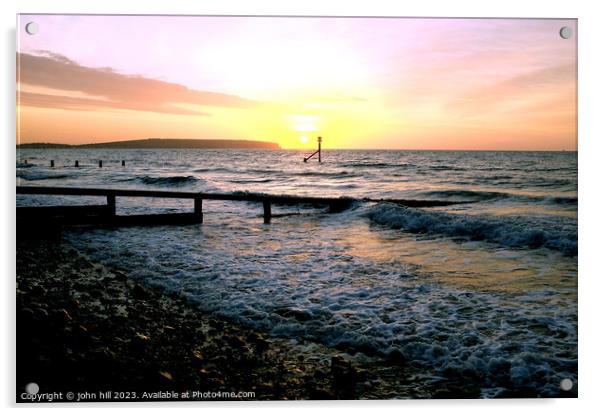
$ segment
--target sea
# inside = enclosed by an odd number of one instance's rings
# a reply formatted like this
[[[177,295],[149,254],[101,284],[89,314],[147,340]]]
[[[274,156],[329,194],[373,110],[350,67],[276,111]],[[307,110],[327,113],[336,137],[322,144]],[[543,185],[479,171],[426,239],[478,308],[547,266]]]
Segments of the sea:
[[[64,238],[89,257],[160,290],[181,294],[202,311],[285,339],[304,340],[352,354],[394,359],[421,370],[418,377],[406,383],[437,384],[460,379],[478,386],[480,398],[499,397],[518,391],[543,397],[558,397],[570,379],[572,396],[577,394],[577,269],[578,247],[577,220],[577,152],[552,152],[324,150],[321,164],[314,160],[302,162],[308,152],[296,150],[88,149],[17,149],[16,185],[88,187],[293,195],[357,198],[349,210],[334,214],[312,206],[274,206],[272,224],[263,224],[261,203],[204,200],[204,224],[67,230]],[[192,211],[192,202],[184,200],[117,197],[117,214]],[[17,206],[95,203],[105,203],[104,198],[16,195]],[[409,208],[387,199],[458,202],[448,206]]]

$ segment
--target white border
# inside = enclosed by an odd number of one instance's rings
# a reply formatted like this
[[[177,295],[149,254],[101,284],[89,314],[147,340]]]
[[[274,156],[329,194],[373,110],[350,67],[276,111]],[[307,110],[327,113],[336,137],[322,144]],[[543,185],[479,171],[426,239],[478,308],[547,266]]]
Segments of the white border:
[[[596,270],[597,237],[602,235],[598,212],[602,198],[598,197],[600,172],[597,168],[602,136],[600,125],[602,106],[596,107],[602,92],[599,79],[602,70],[598,43],[602,36],[602,23],[595,7],[596,2],[554,1],[529,2],[524,0],[509,0],[493,2],[470,0],[439,1],[427,0],[409,2],[376,0],[300,0],[296,1],[260,0],[248,1],[161,0],[130,1],[118,0],[87,1],[75,0],[21,0],[17,2],[4,1],[0,3],[3,37],[2,73],[3,97],[0,101],[3,131],[1,159],[2,214],[3,226],[1,261],[5,271],[2,275],[2,331],[0,349],[2,374],[0,378],[0,401],[3,406],[13,406],[14,396],[14,290],[15,262],[14,244],[15,88],[15,29],[16,13],[76,13],[167,14],[301,15],[487,17],[545,17],[579,18],[579,299],[579,399],[551,400],[363,402],[234,403],[172,404],[133,404],[126,407],[145,407],[144,413],[165,414],[167,407],[179,407],[178,411],[247,413],[258,414],[272,413],[305,414],[309,412],[336,412],[336,407],[345,407],[344,413],[365,414],[373,409],[380,414],[474,414],[506,415],[517,412],[544,412],[551,415],[587,414],[600,407],[597,399],[600,374],[598,318],[601,314],[599,298],[601,274]],[[82,406],[54,407],[39,409],[45,413],[60,414],[66,411],[82,411]],[[87,405],[86,410],[105,415],[108,406],[115,409],[126,405]],[[26,414],[34,410],[26,407]]]

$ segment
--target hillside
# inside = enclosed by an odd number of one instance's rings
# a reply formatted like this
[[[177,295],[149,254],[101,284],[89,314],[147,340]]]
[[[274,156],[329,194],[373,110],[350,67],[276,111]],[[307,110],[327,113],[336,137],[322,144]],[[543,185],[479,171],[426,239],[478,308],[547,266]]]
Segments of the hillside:
[[[151,138],[147,139],[118,141],[77,145],[73,145],[49,143],[30,143],[17,145],[18,148],[101,148],[124,149],[226,149],[280,149],[279,144],[272,142],[248,140],[215,140],[193,139],[172,139]]]

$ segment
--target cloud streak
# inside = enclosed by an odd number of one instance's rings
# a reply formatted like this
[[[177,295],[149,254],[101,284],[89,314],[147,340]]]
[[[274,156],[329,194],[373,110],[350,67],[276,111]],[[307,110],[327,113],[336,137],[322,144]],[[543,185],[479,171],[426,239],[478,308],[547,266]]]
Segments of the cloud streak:
[[[576,69],[574,65],[558,65],[538,69],[519,75],[482,87],[470,90],[447,103],[445,109],[454,113],[475,114],[481,114],[485,112],[499,112],[509,108],[514,111],[536,113],[544,109],[552,115],[564,112],[570,112],[575,110],[574,102]],[[554,102],[554,106],[549,106],[550,102]]]
[[[65,91],[64,95],[43,94],[30,91],[20,91],[19,104],[25,106],[76,110],[121,109],[185,115],[195,115],[206,116],[210,114],[194,107],[211,107],[248,108],[259,106],[259,102],[228,94],[190,89],[182,85],[139,76],[128,75],[119,73],[110,68],[94,68],[82,66],[64,56],[41,50],[41,55],[17,53],[19,87],[26,86],[40,87],[46,89]],[[71,92],[78,92],[92,97],[73,97]]]

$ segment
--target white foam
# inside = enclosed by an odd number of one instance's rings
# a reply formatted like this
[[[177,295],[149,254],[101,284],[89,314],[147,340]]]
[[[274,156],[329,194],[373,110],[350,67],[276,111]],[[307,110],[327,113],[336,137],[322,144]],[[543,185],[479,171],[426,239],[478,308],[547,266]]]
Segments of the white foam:
[[[439,235],[450,237],[460,237],[472,240],[483,240],[509,247],[533,248],[542,247],[560,251],[567,255],[577,255],[577,225],[574,219],[559,217],[550,218],[546,217],[507,216],[501,217],[496,216],[452,214],[445,212],[422,209],[409,208],[389,203],[382,203],[374,206],[366,215],[372,220],[380,224],[414,233],[423,233]]]
[[[426,275],[400,271],[395,262],[379,262],[373,259],[350,255],[343,238],[347,233],[365,233],[364,220],[345,213],[345,221],[336,215],[292,217],[266,228],[224,213],[214,212],[203,226],[131,228],[71,234],[71,240],[94,257],[126,270],[132,277],[187,296],[202,309],[269,332],[275,336],[310,339],[351,352],[356,351],[388,357],[400,351],[410,363],[427,368],[446,377],[463,378],[482,385],[488,395],[499,393],[498,388],[537,388],[543,396],[557,394],[556,374],[566,374],[576,380],[576,302],[551,288],[546,293],[534,291],[521,294],[489,293],[443,285]]]

